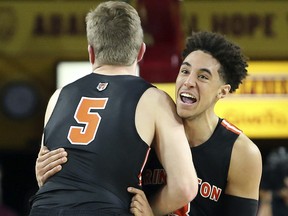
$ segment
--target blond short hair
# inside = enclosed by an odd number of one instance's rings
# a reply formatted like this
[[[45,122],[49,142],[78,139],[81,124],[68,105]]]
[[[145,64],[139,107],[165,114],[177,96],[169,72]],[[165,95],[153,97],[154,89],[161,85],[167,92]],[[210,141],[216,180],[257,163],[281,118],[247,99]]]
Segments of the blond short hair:
[[[127,3],[119,1],[108,1],[99,4],[96,8],[88,13],[86,17],[86,27],[88,44],[94,48],[97,63],[100,65],[106,64],[113,65],[131,65],[136,59],[143,40],[143,30],[141,26],[140,18],[136,10],[132,6]]]

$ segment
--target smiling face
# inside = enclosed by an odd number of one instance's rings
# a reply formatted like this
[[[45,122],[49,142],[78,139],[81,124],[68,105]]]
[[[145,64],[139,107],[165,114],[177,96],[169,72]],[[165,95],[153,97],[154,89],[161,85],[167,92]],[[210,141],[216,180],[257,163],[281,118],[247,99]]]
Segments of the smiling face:
[[[228,94],[230,89],[230,85],[224,83],[220,76],[218,72],[220,69],[220,63],[214,58],[211,55],[200,50],[196,50],[189,54],[184,60],[180,68],[178,76],[176,80],[176,98],[177,112],[180,117],[186,119],[194,119],[203,115],[209,115],[214,113],[214,108],[215,104],[219,99],[224,97]]]

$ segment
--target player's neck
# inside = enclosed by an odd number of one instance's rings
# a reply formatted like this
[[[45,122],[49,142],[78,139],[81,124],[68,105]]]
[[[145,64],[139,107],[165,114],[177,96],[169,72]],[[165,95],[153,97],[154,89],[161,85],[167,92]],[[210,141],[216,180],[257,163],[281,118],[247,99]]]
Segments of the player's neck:
[[[136,76],[137,74],[136,69],[137,68],[133,66],[135,65],[128,66],[110,65],[100,65],[102,66],[97,66],[93,67],[93,72],[96,73],[106,75],[134,75]]]
[[[187,119],[183,121],[185,126],[186,135],[188,139],[190,146],[193,147],[201,145],[209,139],[213,133],[218,123],[219,119],[217,115],[212,115],[214,116],[202,116],[198,118],[192,119]]]

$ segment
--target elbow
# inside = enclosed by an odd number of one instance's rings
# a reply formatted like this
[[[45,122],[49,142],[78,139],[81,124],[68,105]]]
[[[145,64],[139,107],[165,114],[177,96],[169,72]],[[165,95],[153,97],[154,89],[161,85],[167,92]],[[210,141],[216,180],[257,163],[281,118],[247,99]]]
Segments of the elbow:
[[[197,175],[193,175],[191,176],[185,180],[183,178],[183,182],[181,183],[182,187],[182,193],[187,201],[190,202],[197,196],[198,190],[198,180]]]
[[[185,187],[183,189],[182,187],[182,192],[183,196],[185,199],[185,203],[188,203],[192,201],[196,196],[198,192],[198,182],[193,181],[193,183],[191,183]]]
[[[194,180],[191,182],[182,183],[180,186],[178,183],[177,192],[174,194],[177,194],[177,198],[178,197],[180,202],[182,202],[182,206],[183,206],[192,201],[196,196],[198,192],[198,182]]]

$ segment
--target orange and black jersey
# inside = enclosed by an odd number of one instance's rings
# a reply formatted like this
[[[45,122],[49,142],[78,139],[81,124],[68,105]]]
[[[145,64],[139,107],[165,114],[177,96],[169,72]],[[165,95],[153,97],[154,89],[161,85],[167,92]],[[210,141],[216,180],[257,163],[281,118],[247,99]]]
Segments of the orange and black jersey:
[[[53,112],[44,130],[44,144],[51,150],[61,147],[65,148],[68,153],[68,162],[63,165],[63,169],[44,184],[33,198],[33,208],[68,208],[106,210],[117,213],[121,212],[128,213],[131,200],[131,196],[127,191],[127,186],[141,187],[140,175],[148,155],[150,148],[140,137],[135,127],[135,113],[138,102],[143,93],[149,88],[153,86],[139,77],[127,75],[109,76],[92,73],[64,87],[61,92]]]
[[[224,119],[219,119],[219,122],[210,138],[204,143],[196,147],[191,148],[194,164],[198,178],[199,188],[196,198],[188,205],[174,212],[173,216],[185,216],[189,215],[194,216],[204,216],[225,215],[218,212],[220,208],[222,199],[226,185],[232,150],[233,146],[241,131]],[[165,173],[153,151],[151,151],[149,159],[143,171],[143,188],[148,197],[149,196],[154,193],[163,184],[165,184]]]

